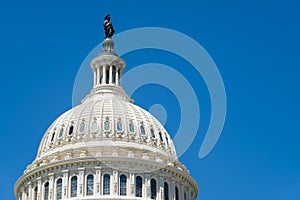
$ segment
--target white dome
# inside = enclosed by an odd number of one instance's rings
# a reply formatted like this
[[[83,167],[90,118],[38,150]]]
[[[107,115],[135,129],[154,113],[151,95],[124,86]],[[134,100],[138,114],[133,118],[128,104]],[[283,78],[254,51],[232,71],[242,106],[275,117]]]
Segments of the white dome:
[[[171,138],[159,121],[148,112],[141,108],[127,101],[107,95],[107,97],[99,96],[87,99],[80,105],[66,112],[56,119],[53,124],[49,127],[44,136],[39,147],[37,159],[40,160],[58,152],[66,151],[70,149],[96,147],[102,147],[115,145],[126,148],[139,148],[162,154],[166,156],[173,157],[177,155]]]
[[[173,199],[196,199],[198,188],[197,184],[190,175],[188,170],[178,160],[173,142],[170,136],[158,120],[145,110],[135,105],[122,89],[120,78],[126,63],[114,52],[112,39],[105,39],[103,43],[103,51],[90,63],[94,74],[94,86],[90,93],[83,99],[82,103],[59,116],[49,127],[41,140],[36,159],[28,166],[23,175],[15,184],[15,194],[18,200],[38,199],[43,200],[97,200],[120,199],[128,200],[155,199],[159,200],[172,198]]]
[[[83,157],[82,155],[99,158],[112,156],[116,154],[120,157],[134,156],[160,162],[172,162],[177,161],[176,151],[174,145],[170,136],[158,120],[148,112],[132,103],[133,101],[127,96],[120,83],[120,79],[122,72],[125,67],[125,62],[117,56],[113,49],[114,44],[111,39],[106,39],[103,44],[103,52],[91,62],[91,66],[94,72],[94,86],[89,95],[84,98],[81,104],[69,110],[57,118],[48,129],[44,135],[39,147],[37,157],[32,165],[28,166],[27,170],[31,170],[41,165],[71,158]]]

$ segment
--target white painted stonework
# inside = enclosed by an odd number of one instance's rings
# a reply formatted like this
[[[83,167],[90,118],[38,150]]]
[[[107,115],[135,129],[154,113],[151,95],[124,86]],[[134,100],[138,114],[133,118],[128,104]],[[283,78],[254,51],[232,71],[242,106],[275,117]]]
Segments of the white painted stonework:
[[[17,200],[55,200],[64,199],[81,200],[85,199],[92,200],[99,200],[103,199],[110,200],[124,199],[131,200],[143,199],[172,200],[191,200],[196,199],[198,192],[198,186],[185,167],[178,160],[172,139],[162,125],[150,113],[135,105],[122,88],[120,79],[126,63],[114,52],[114,42],[110,39],[105,39],[103,43],[103,50],[91,63],[91,67],[94,73],[94,86],[89,95],[85,97],[80,105],[66,112],[56,119],[46,132],[40,144],[36,159],[26,169],[15,185],[15,193]]]

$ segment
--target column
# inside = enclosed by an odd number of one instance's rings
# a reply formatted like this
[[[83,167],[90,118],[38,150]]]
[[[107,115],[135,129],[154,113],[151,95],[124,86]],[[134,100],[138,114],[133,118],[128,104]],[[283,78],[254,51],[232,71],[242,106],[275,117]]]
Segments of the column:
[[[82,197],[84,194],[84,187],[85,189],[84,184],[85,180],[84,173],[84,168],[79,168],[78,171],[79,171],[78,182],[78,188],[77,195],[78,197]]]
[[[116,68],[116,76],[115,81],[116,85],[119,85],[119,68],[120,67]]]
[[[96,167],[96,174],[94,178],[94,194],[97,196],[101,195],[101,167]]]
[[[103,75],[102,84],[106,84],[106,65],[103,65],[102,68]]]
[[[49,180],[49,195],[48,193],[49,197],[48,196],[49,200],[55,199],[53,198],[54,194],[54,188],[53,190],[54,186],[54,176],[53,175],[55,174],[52,173],[50,174],[48,175],[50,175]]]
[[[170,199],[175,200],[176,200],[175,195],[176,191],[175,193],[175,188],[176,184],[175,181],[171,180],[170,183],[170,187],[169,185],[170,189],[169,187],[170,193]]]
[[[100,65],[97,65],[97,84],[96,82],[97,86],[100,84]]]
[[[69,177],[68,174],[68,170],[63,170],[63,172],[62,170],[63,174],[62,189],[62,199],[67,199],[69,193],[68,190],[68,184],[69,180],[68,182]]]
[[[26,198],[26,192],[24,188],[22,190],[22,198],[20,199],[24,200],[28,200]]]
[[[32,193],[32,184],[31,181],[28,185],[28,197],[26,197],[30,200],[34,199],[31,197],[33,196]]]
[[[112,84],[112,67],[114,66],[110,65],[109,68],[109,84]]]
[[[184,186],[182,185],[180,185],[179,190],[179,199],[184,200]]]
[[[38,192],[37,196],[37,199],[40,200],[41,200],[42,190],[42,182],[40,176],[37,181],[38,185],[37,184],[38,189],[37,194]]]
[[[185,191],[186,191],[186,199],[189,200],[190,200],[190,192],[188,186]]]
[[[93,74],[94,74],[94,88],[96,85],[97,75],[95,70]]]

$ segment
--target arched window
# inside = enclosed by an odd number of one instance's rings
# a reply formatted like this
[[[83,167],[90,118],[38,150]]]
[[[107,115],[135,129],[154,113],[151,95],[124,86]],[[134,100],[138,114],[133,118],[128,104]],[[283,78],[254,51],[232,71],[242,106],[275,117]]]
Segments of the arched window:
[[[117,123],[117,131],[122,131],[123,130],[122,123],[123,122],[119,121]]]
[[[109,174],[105,174],[103,178],[103,195],[109,195],[110,193],[110,176]]]
[[[44,189],[44,200],[48,200],[49,198],[49,182],[47,182],[46,184],[45,182]]]
[[[94,178],[95,177],[91,174],[87,176],[87,182],[86,195],[88,196],[93,195]]]
[[[184,200],[187,200],[187,195],[185,191],[184,194]]]
[[[63,135],[64,129],[63,126],[60,130],[59,134],[59,138],[61,138]]]
[[[153,129],[151,127],[150,131],[151,133],[151,137],[154,138],[155,138],[155,134]]]
[[[143,135],[147,134],[145,132],[145,129],[143,125],[141,125],[140,128],[141,134]]]
[[[169,200],[169,192],[168,183],[166,182],[164,182],[164,200]]]
[[[137,176],[136,179],[136,197],[142,197],[142,178],[139,176]]]
[[[84,132],[85,128],[85,122],[83,120],[80,124],[79,132],[80,131],[82,134]]]
[[[105,131],[109,131],[110,129],[110,122],[107,118],[106,121],[104,123],[104,129]]]
[[[95,118],[91,125],[91,130],[94,132],[96,132],[98,129],[97,121],[96,118]]]
[[[71,197],[76,197],[77,195],[77,176],[73,176],[71,179]]]
[[[67,134],[72,135],[73,134],[74,126],[72,124],[69,129],[69,133]]]
[[[55,137],[55,132],[52,133],[51,141],[52,143]]]
[[[157,192],[157,188],[156,181],[155,179],[151,179],[151,184],[150,182],[151,188],[151,199],[156,199]]]
[[[130,122],[129,126],[129,130],[130,132],[134,132],[134,126],[133,122]]]
[[[62,179],[61,178],[57,180],[56,185],[56,200],[58,200],[62,199]]]
[[[127,178],[125,175],[121,175],[120,178],[120,195],[122,196],[126,196],[126,192]]]
[[[36,186],[34,189],[34,200],[37,200],[38,191],[38,187]]]
[[[167,146],[169,146],[169,141],[167,135],[165,135]]]
[[[162,133],[160,132],[159,132],[160,142],[164,142],[163,141]]]
[[[177,186],[175,186],[175,200],[179,200],[179,191]]]

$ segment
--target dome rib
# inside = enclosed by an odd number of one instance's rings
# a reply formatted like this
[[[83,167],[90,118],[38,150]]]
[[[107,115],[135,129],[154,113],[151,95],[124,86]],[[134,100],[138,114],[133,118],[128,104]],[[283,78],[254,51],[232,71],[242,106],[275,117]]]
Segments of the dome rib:
[[[133,119],[131,119],[134,123],[134,124],[138,125],[138,122],[137,117],[138,116],[134,115],[134,107],[133,109],[134,105],[132,104],[128,104],[128,108],[130,109],[130,113]]]
[[[113,107],[113,102],[111,98],[109,102],[110,102],[110,103],[112,115],[111,122],[111,131],[114,132],[115,132],[115,119],[116,121],[115,114],[115,107],[113,110],[114,105]],[[115,134],[113,134],[113,137],[115,137]]]
[[[76,132],[76,136],[78,134],[80,127],[81,121],[83,120],[82,115],[82,114],[86,108],[87,107],[91,104],[86,104],[84,107],[83,105],[80,111],[79,117],[78,118],[78,122],[76,126],[76,130],[75,128]]]
[[[87,123],[88,123],[88,130],[87,134],[92,132],[94,130],[91,130],[91,126],[94,120],[94,118],[92,118],[93,112],[90,112],[88,116],[89,119]],[[91,102],[92,105],[90,110],[94,110],[95,104],[96,106],[96,101]],[[98,126],[98,131],[99,129],[99,124]]]

